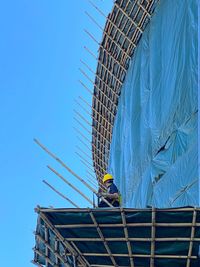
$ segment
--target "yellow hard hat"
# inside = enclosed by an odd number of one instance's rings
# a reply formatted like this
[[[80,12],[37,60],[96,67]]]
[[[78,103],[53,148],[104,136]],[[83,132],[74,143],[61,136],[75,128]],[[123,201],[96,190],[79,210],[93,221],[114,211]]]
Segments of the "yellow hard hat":
[[[113,176],[112,175],[107,173],[107,174],[104,175],[103,179],[103,183],[104,183],[109,180],[113,180]]]

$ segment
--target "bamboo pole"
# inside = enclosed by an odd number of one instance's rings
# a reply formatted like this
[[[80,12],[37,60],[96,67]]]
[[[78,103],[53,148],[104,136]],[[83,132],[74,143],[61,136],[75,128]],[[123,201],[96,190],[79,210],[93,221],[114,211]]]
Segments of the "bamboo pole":
[[[39,267],[43,267],[43,265],[41,265],[33,260],[32,259],[31,263]]]
[[[106,18],[107,21],[120,32],[120,34],[124,36],[124,38],[126,38],[130,43],[131,41],[131,40],[119,27],[118,28],[116,24],[112,22],[112,20],[108,17],[110,16],[106,16],[93,2],[89,0],[90,4],[105,18]]]
[[[120,50],[121,50],[122,53],[127,56],[127,58],[131,59],[131,58],[126,52],[113,38],[105,31],[103,34],[108,38],[106,39],[108,39],[113,43],[114,43],[116,47]],[[91,33],[89,33],[85,28],[84,31],[85,31],[87,35],[89,35],[92,39],[93,40],[99,45],[101,44],[95,39]]]
[[[48,168],[53,172],[61,179],[73,189],[78,193],[84,198],[92,205],[93,205],[93,202],[84,194],[76,187],[72,184],[65,178],[52,168],[53,167],[47,166],[47,168]]]
[[[86,157],[92,161],[92,158],[84,151],[78,146],[76,146],[79,151],[83,153]]]
[[[98,59],[95,55],[90,49],[85,46],[84,47],[84,48],[88,53],[92,55],[92,56],[95,60],[99,60]]]
[[[47,226],[55,233],[57,238],[64,246],[70,253],[70,257],[72,255],[76,256],[79,262],[83,264],[83,266],[90,266],[87,264],[85,264],[85,258],[79,255],[76,250],[72,247],[70,243],[63,238],[63,237],[52,224],[42,211],[42,209],[38,206],[35,210],[40,216]]]
[[[186,267],[190,267],[190,262],[192,261],[190,261],[192,253],[193,246],[195,234],[195,230],[196,222],[197,213],[196,209],[194,209],[193,214],[192,224],[191,233],[190,242],[188,252],[188,256],[187,260]]]
[[[101,114],[88,103],[86,102],[88,101],[84,100],[80,95],[79,98],[80,99],[92,109],[92,111],[97,113],[102,119],[103,121],[104,119],[106,123],[113,127],[113,125],[109,122],[111,121],[109,121],[103,116],[101,115],[103,114]],[[92,118],[94,118],[93,115]],[[91,114],[90,115],[91,117]]]
[[[78,133],[86,140],[90,143],[92,142],[83,134],[81,133],[83,132],[79,131],[76,127],[73,127],[76,132]]]
[[[90,140],[85,137],[79,130],[74,127],[73,127],[75,130],[77,132],[86,140],[91,144],[94,149],[96,148],[97,151],[100,151],[94,144],[90,142]],[[105,146],[104,145],[100,143],[100,141],[97,142],[105,148]],[[101,154],[103,155],[102,151]],[[93,170],[92,171],[93,173]]]
[[[104,98],[105,97],[109,100],[111,99],[102,91],[100,87],[97,86],[85,72],[80,68],[79,67],[80,72],[92,83],[94,87],[102,93],[103,96],[104,94]],[[112,91],[112,89],[108,86],[110,85],[108,85],[105,83],[104,83],[107,88]],[[118,106],[113,102],[112,105],[116,107]]]
[[[75,117],[73,117],[76,122],[89,134],[91,134],[91,133],[79,120]]]
[[[115,118],[115,114],[111,113],[113,112],[107,108],[97,97],[93,95],[93,97],[99,104],[103,106],[112,117]],[[84,88],[92,94],[93,94],[83,82],[79,81]],[[97,88],[99,90],[97,91],[103,92],[101,90]]]
[[[151,234],[151,240],[152,238],[151,245],[151,254],[150,263],[150,267],[154,267],[154,263],[155,247],[155,234],[156,230],[155,225],[156,216],[156,212],[155,208],[152,208],[152,219]]]
[[[110,249],[107,242],[106,243],[105,238],[102,231],[101,230],[98,224],[92,211],[89,212],[89,213],[94,225],[95,225],[96,228],[99,235],[106,250],[110,258],[110,259],[115,267],[117,267],[118,266]]]
[[[119,95],[110,87],[108,83],[107,83],[96,73],[82,60],[80,60],[83,65],[87,67],[86,68],[93,74],[96,75],[101,82],[104,83],[105,86],[109,88],[109,90],[113,92],[114,95],[115,93],[115,96],[119,97]],[[110,76],[114,77],[114,78],[120,85],[120,87],[123,83],[115,76],[114,72],[112,72],[102,63],[97,63],[106,70],[110,75]]]
[[[93,169],[89,166],[88,166],[86,162],[81,159],[80,160],[89,170],[93,171]],[[92,167],[93,167],[93,166],[92,165]]]
[[[187,259],[187,256],[183,255],[154,255],[154,258],[163,259]],[[110,254],[106,253],[82,253],[83,256],[90,257],[88,256],[97,257],[110,257]],[[152,255],[142,254],[133,254],[133,257],[142,258],[150,258],[151,256]],[[129,254],[123,254],[117,253],[113,253],[112,256],[115,257],[129,257]],[[191,259],[197,259],[197,256],[191,256]],[[116,266],[118,265],[113,265]],[[68,255],[67,253],[66,255]]]
[[[134,267],[134,263],[132,253],[131,245],[129,239],[128,231],[127,226],[126,219],[123,209],[121,209],[121,215],[123,224],[124,234],[126,242],[129,255],[130,261],[130,263],[131,267]]]
[[[83,160],[91,167],[93,168],[93,165],[81,155],[77,152],[74,153],[77,155]]]
[[[36,233],[35,235],[38,240],[42,241],[45,245],[56,257],[57,259],[58,257],[60,261],[65,264],[66,262],[66,260],[58,253],[56,249],[53,249],[49,243],[49,241],[44,239],[40,234]]]
[[[102,49],[104,52],[105,53],[109,56],[111,60],[113,60],[117,65],[118,63],[118,65],[126,74],[127,70],[127,69],[122,65],[120,61],[119,61],[107,50],[106,49],[106,48],[101,45],[100,45],[99,49]],[[84,45],[85,50],[93,56],[98,62],[99,63],[103,63],[99,60],[101,59],[96,58],[96,57],[90,50],[90,49],[85,46]]]
[[[82,116],[79,112],[74,109],[75,114],[79,116],[85,123],[86,121],[86,125],[87,123],[91,128],[92,126],[92,124]]]
[[[84,180],[71,169],[61,160],[51,152],[43,145],[36,139],[34,139],[35,143],[37,144],[48,154],[58,162],[70,173],[75,177],[83,184],[94,193],[98,196],[98,192],[84,181]],[[109,204],[109,207],[113,207],[103,196],[102,199],[108,206]],[[93,203],[92,204],[93,206]]]
[[[79,208],[79,206],[78,206],[72,201],[64,195],[57,190],[51,185],[46,181],[44,179],[43,182],[44,183],[49,187],[55,192],[70,203],[72,205],[77,208]]]
[[[86,160],[84,160],[86,159],[81,156],[83,155],[81,155],[77,152],[75,152],[78,156],[88,163],[92,168],[94,166],[92,165]],[[83,151],[79,148],[80,151],[85,155],[92,161],[92,158],[90,157]],[[106,171],[100,164],[96,163],[100,168],[101,166],[104,171],[106,174]],[[103,162],[100,158],[99,160],[102,162]]]
[[[97,189],[98,187],[95,183],[91,178],[90,179],[88,175],[87,178],[88,183],[89,183]]]

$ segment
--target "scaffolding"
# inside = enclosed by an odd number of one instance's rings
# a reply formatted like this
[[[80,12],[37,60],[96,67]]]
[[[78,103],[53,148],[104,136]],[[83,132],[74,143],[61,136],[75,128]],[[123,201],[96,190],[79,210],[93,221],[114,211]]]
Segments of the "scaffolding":
[[[113,266],[126,267],[155,267],[195,267],[199,266],[200,262],[198,256],[200,241],[200,208],[188,207],[173,209],[128,209],[124,208],[106,209],[49,209],[37,207],[38,219],[36,234],[36,245],[34,249],[34,263],[40,266],[44,265],[49,267],[54,266],[60,267],[68,266],[109,267]]]
[[[93,83],[94,89],[92,108],[93,108],[92,115],[93,120],[92,131],[92,148],[94,169],[96,173],[97,178],[100,184],[103,175],[107,169],[111,141],[115,115],[116,116],[118,100],[121,92],[121,88],[127,72],[131,58],[144,31],[152,16],[158,0],[142,0],[138,1],[122,0],[116,0],[112,12],[108,15],[103,34],[102,41],[99,45],[99,53],[96,72],[95,82]],[[88,32],[87,32],[91,38],[97,42],[93,36]],[[93,5],[102,15],[102,12],[93,4]]]

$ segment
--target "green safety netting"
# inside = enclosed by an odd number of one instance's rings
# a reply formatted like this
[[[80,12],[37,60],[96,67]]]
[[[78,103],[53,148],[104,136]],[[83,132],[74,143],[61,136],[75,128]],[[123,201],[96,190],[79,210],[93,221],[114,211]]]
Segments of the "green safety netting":
[[[200,262],[198,257],[200,242],[200,209],[189,207],[188,208],[170,209],[146,209],[142,210],[130,209],[50,209],[37,208],[39,214],[36,235],[36,239],[34,263],[49,266],[57,266],[61,267],[66,266],[127,266],[144,267],[148,266],[165,267],[196,267],[200,266]]]

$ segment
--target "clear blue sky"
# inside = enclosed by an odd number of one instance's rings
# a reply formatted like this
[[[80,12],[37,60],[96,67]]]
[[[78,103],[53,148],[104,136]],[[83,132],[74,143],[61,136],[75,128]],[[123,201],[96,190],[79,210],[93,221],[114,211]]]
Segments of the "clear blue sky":
[[[33,142],[33,138],[37,138],[53,152],[57,155],[82,177],[86,177],[85,167],[75,153],[77,144],[90,154],[78,140],[72,126],[82,129],[73,119],[74,115],[73,109],[79,111],[90,121],[89,117],[74,101],[80,94],[91,103],[91,97],[78,82],[80,78],[92,91],[92,86],[77,69],[83,67],[93,80],[93,76],[80,64],[80,59],[85,60],[92,69],[96,70],[96,61],[84,49],[84,44],[97,55],[98,46],[84,33],[84,28],[88,29],[100,42],[102,33],[83,12],[88,11],[103,27],[106,20],[85,0],[68,1],[64,0],[8,0],[1,1],[0,18],[0,95],[1,102],[0,109],[1,120],[0,143],[1,158],[0,159],[1,179],[0,193],[1,199],[1,225],[0,229],[1,243],[1,266],[11,267],[16,266],[24,267],[33,266],[30,262],[33,258],[32,248],[35,244],[33,232],[35,229],[37,216],[34,211],[37,204],[47,207],[51,205],[55,207],[72,207],[67,202],[42,183],[43,178],[82,207],[89,205],[57,177],[46,168],[47,163],[53,167],[65,177],[91,197],[93,196],[56,162],[47,155]],[[109,0],[95,0],[96,5],[107,14],[111,9],[113,1]],[[84,135],[89,134],[82,128]]]

